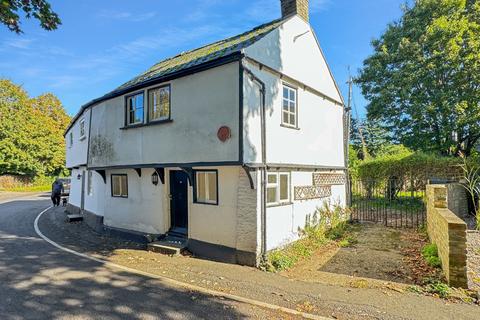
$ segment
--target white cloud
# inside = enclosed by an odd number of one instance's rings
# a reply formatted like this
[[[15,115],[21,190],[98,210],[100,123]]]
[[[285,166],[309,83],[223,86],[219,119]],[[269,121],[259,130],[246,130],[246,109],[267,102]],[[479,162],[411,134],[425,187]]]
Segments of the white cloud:
[[[0,44],[0,50],[3,49],[11,48],[18,49],[29,49],[34,42],[35,41],[34,39],[22,38],[11,38],[4,41],[4,42]]]
[[[99,12],[96,16],[99,18],[103,19],[120,20],[134,22],[140,22],[149,20],[157,16],[157,12],[136,13],[132,12],[122,11],[107,11],[106,10]]]

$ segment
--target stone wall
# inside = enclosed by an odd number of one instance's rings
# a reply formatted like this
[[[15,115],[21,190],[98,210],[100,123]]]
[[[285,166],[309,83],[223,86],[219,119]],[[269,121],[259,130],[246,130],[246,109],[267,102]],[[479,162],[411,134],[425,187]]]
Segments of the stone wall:
[[[465,222],[449,209],[451,207],[452,209],[461,208],[460,204],[455,204],[454,197],[459,189],[455,187],[444,185],[427,185],[427,227],[430,240],[437,245],[440,258],[442,262],[442,269],[450,286],[468,288],[467,275],[467,259],[466,226]]]
[[[473,230],[469,230],[467,233],[467,267],[468,285],[470,289],[475,290],[480,292],[480,231]]]

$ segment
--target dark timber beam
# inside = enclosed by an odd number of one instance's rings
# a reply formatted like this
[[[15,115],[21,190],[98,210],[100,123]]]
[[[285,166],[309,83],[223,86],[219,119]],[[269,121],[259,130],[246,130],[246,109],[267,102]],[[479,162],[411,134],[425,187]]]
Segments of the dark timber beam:
[[[165,169],[163,168],[154,168],[154,169],[159,176],[160,180],[162,184],[165,184]]]
[[[134,168],[134,169],[137,173],[140,178],[142,174],[141,168]]]
[[[106,185],[106,170],[95,170],[103,179],[103,180]]]
[[[242,167],[246,173],[249,180],[251,189],[253,190],[255,189],[255,185],[253,179],[253,177],[252,177],[250,169],[246,166],[242,166]]]
[[[190,186],[193,186],[193,169],[190,167],[181,167],[180,169],[186,173],[187,174]]]

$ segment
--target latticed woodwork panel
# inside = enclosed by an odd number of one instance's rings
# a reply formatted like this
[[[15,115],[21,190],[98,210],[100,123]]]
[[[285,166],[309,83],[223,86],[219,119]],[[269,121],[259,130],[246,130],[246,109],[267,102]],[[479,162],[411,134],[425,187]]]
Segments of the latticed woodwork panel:
[[[294,199],[297,200],[304,200],[317,199],[326,198],[332,195],[331,187],[329,186],[296,186],[298,187],[294,187]]]
[[[313,185],[315,186],[330,185],[328,186],[335,185],[344,185],[346,182],[345,174],[341,173],[313,173]]]

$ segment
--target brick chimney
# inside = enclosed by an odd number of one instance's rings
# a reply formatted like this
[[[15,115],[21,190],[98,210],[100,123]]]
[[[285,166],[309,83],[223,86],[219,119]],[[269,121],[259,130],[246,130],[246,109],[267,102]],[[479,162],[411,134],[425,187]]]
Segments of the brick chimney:
[[[307,22],[309,22],[309,0],[281,0],[282,19],[296,14],[298,15]]]

